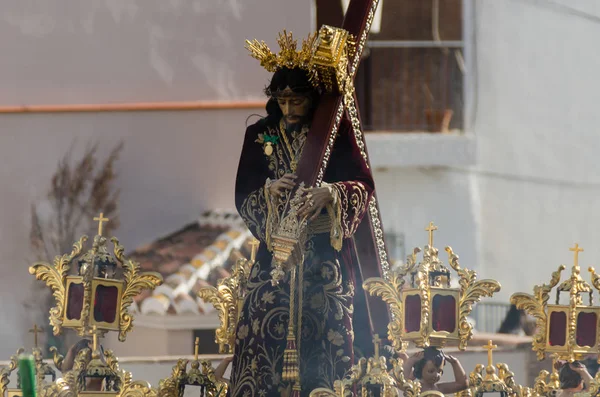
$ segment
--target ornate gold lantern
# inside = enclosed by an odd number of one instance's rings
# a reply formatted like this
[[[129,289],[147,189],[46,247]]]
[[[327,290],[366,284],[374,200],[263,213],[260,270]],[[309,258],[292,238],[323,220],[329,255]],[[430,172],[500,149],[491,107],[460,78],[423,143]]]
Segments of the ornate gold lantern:
[[[473,396],[477,397],[481,397],[485,394],[490,393],[500,394],[501,397],[528,397],[534,394],[533,389],[516,384],[513,373],[506,364],[502,363],[494,365],[493,358],[493,350],[497,348],[491,340],[482,348],[486,348],[488,354],[487,367],[479,363],[469,377],[469,389],[462,392],[458,393],[459,397]]]
[[[413,381],[405,379],[402,367],[402,361],[394,359],[390,360],[391,370],[388,369],[388,364],[385,357],[379,355],[379,349],[381,340],[376,334],[374,339],[375,347],[375,355],[369,359],[361,358],[357,364],[353,366],[346,377],[342,380],[338,380],[334,382],[334,390],[323,388],[318,388],[310,392],[310,397],[344,397],[350,395],[353,388],[358,392],[357,397],[369,397],[373,396],[390,397],[396,397],[401,389],[405,397],[415,397],[419,395],[420,391],[420,383],[417,381]]]
[[[431,223],[426,229],[429,234],[429,244],[424,247],[423,260],[417,264],[417,254],[422,251],[416,247],[405,265],[398,272],[392,272],[389,279],[373,278],[365,280],[364,287],[370,293],[381,297],[390,307],[393,319],[388,328],[388,336],[396,349],[405,349],[407,342],[412,341],[418,347],[424,348],[430,346],[441,348],[451,341],[458,342],[460,349],[464,350],[472,336],[472,327],[467,318],[472,310],[472,305],[479,301],[482,296],[491,296],[500,289],[500,284],[494,280],[477,280],[476,272],[460,267],[457,256],[450,247],[446,247],[450,266],[458,274],[460,288],[450,288],[451,271],[446,268],[438,257],[438,250],[433,247],[433,232],[438,229]],[[411,280],[409,286],[405,285],[407,278]]]
[[[102,224],[108,220],[101,215],[93,220],[99,221],[98,234],[95,238],[91,249],[85,253],[81,253],[87,237],[83,236],[74,245],[71,253],[56,257],[53,264],[37,263],[29,268],[29,272],[45,282],[52,290],[57,305],[50,310],[50,321],[55,335],[60,334],[64,328],[74,329],[81,337],[91,337],[93,341],[93,349],[83,348],[75,359],[73,370],[44,390],[48,396],[63,395],[67,396],[75,390],[80,395],[121,395],[130,387],[138,387],[126,373],[119,370],[116,357],[110,351],[104,352],[98,344],[98,338],[110,331],[119,331],[119,341],[125,341],[126,335],[133,327],[133,316],[128,312],[134,298],[144,289],[153,289],[162,283],[162,277],[157,273],[140,273],[140,265],[124,257],[124,249],[115,237],[111,238],[114,245],[113,255],[109,254],[106,244],[106,238],[102,236]],[[94,378],[99,379],[105,386],[106,392],[86,391],[87,381]],[[116,272],[119,263],[122,268],[123,278],[116,278]],[[74,263],[77,267],[77,275],[68,275]],[[62,362],[55,351],[55,363]]]
[[[133,317],[127,312],[135,297],[144,289],[153,289],[162,283],[162,276],[153,272],[140,273],[139,264],[125,258],[124,249],[114,237],[110,240],[114,243],[113,255],[109,254],[106,244],[106,238],[102,236],[102,224],[108,220],[101,215],[93,219],[99,222],[98,234],[94,239],[92,249],[82,255],[83,245],[87,240],[87,236],[83,236],[74,244],[72,253],[56,257],[53,265],[38,262],[29,268],[29,272],[45,282],[52,290],[57,304],[50,312],[50,321],[55,335],[61,334],[63,328],[73,328],[82,337],[95,335],[94,326],[100,336],[109,331],[119,331],[119,340],[124,341],[128,332],[132,329]],[[124,278],[116,278],[117,263],[121,264]],[[78,275],[68,275],[73,264],[77,265]]]
[[[567,268],[562,264],[553,274],[549,284],[535,286],[533,295],[522,293],[513,294],[510,301],[521,309],[536,318],[537,327],[533,343],[533,350],[537,352],[538,359],[543,360],[546,352],[555,354],[556,358],[572,362],[581,358],[587,354],[597,354],[600,361],[600,352],[599,347],[600,339],[598,335],[600,328],[600,307],[593,306],[593,290],[590,284],[583,280],[578,260],[579,253],[584,250],[577,244],[569,250],[574,252],[574,263],[570,277],[559,285],[561,272]],[[591,266],[590,269],[592,283],[596,289],[600,289],[600,277]],[[560,304],[560,294],[564,292],[569,292],[569,304]],[[557,286],[555,304],[548,304],[551,290]],[[589,294],[589,305],[584,304],[582,293]]]
[[[190,360],[180,359],[177,364],[173,369],[172,376],[161,381],[158,390],[158,397],[183,397],[186,387],[190,386],[200,388],[201,392],[199,395],[210,397],[226,396],[228,387],[227,383],[217,380],[210,362],[199,360],[198,354],[199,338],[196,338],[195,345],[194,359],[190,364],[190,369],[188,372],[187,367]]]

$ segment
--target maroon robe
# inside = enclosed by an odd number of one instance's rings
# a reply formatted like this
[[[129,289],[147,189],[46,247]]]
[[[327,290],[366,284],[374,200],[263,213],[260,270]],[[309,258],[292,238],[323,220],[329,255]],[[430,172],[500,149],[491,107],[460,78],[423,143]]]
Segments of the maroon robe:
[[[354,342],[370,344],[370,329],[366,307],[354,307],[354,291],[364,294],[352,237],[368,207],[374,185],[370,171],[361,155],[348,121],[343,119],[324,179],[332,187],[336,197],[334,204],[309,226],[309,238],[305,248],[303,291],[302,307],[301,336],[299,343],[302,395],[307,396],[315,387],[333,388],[333,382],[343,377],[355,361]],[[231,396],[280,396],[280,388],[286,387],[282,381],[283,354],[285,349],[289,317],[289,278],[277,286],[272,286],[270,276],[272,256],[267,243],[274,211],[282,210],[267,191],[268,179],[273,181],[291,171],[290,162],[293,157],[277,125],[262,119],[247,129],[240,159],[235,190],[236,207],[253,234],[261,243],[248,283],[248,288],[237,330],[230,392]],[[299,133],[285,133],[298,159],[307,128]],[[264,149],[264,133],[278,137],[272,155],[266,156]],[[336,244],[330,232],[335,226],[343,237]],[[365,304],[365,298],[355,300],[361,306]]]

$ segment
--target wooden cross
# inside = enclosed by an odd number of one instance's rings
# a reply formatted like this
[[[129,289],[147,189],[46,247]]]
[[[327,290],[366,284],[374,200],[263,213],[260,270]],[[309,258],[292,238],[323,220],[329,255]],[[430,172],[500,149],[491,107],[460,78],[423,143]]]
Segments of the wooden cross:
[[[258,248],[260,245],[260,241],[257,239],[252,239],[251,243],[250,241],[251,251],[251,262],[254,263],[255,261]]]
[[[41,333],[43,330],[43,328],[37,326],[35,323],[33,328],[29,330],[29,333],[33,333],[34,335],[34,347],[38,348],[38,333]]]
[[[492,342],[492,340],[489,340],[487,345],[486,345],[482,347],[488,351],[488,366],[492,366],[493,364],[493,355],[492,351],[498,347],[497,345],[493,345]]]
[[[430,222],[429,226],[425,229],[429,234],[429,246],[432,247],[433,247],[433,232],[439,229],[438,228],[436,225],[435,227],[433,222]]]
[[[374,337],[373,341],[375,350],[375,359],[379,359],[379,351],[381,340],[378,335],[379,334],[375,334]]]
[[[194,349],[194,360],[197,361],[198,361],[199,351],[199,337],[197,337],[195,338]]]
[[[325,155],[332,149],[345,108],[343,95],[332,93],[325,93],[320,98],[319,105],[315,111],[311,125],[297,169],[297,184],[303,183],[307,186],[316,186],[320,184],[327,168],[329,156]],[[383,277],[389,267],[387,250],[383,235],[383,229],[376,191],[375,189],[364,217],[353,236],[363,278]],[[342,27],[355,37],[357,43],[353,57],[349,60],[348,73],[348,80],[353,81],[359,66],[379,0],[350,0],[344,19]],[[384,302],[376,297],[367,295],[367,308],[370,314],[369,326],[374,333],[384,334],[390,321],[389,310]],[[363,131],[355,127],[360,126],[360,122],[348,131],[354,138],[359,149],[369,168],[370,167]],[[356,91],[350,89],[345,96],[346,100],[357,103]],[[360,109],[356,105],[355,118],[360,120]]]
[[[99,216],[99,217],[92,218],[94,219],[92,220],[99,222],[98,229],[98,235],[101,236],[102,236],[103,224],[103,222],[108,222],[109,220],[108,218],[104,218],[104,214],[101,212]]]
[[[578,243],[575,243],[575,246],[571,248],[568,249],[573,252],[574,252],[574,266],[577,267],[579,266],[578,262],[578,258],[579,252],[583,252],[584,251],[583,249],[579,247]]]

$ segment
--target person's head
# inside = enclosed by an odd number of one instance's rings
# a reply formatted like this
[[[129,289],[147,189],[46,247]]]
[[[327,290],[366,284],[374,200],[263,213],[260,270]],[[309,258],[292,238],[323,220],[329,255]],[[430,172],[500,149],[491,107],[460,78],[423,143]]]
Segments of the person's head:
[[[522,322],[524,317],[524,312],[518,309],[516,305],[511,305],[509,310],[506,315],[497,333],[506,334],[510,334],[515,332],[522,326]]]
[[[424,350],[423,358],[415,363],[414,368],[414,376],[425,384],[434,384],[439,382],[443,373],[443,369],[445,362],[445,356],[443,352],[433,347],[429,347]]]
[[[306,71],[300,68],[281,68],[273,74],[272,78],[269,84],[265,89],[265,93],[269,98],[266,108],[269,117],[278,122],[283,116],[285,122],[288,127],[296,125],[300,125],[307,124],[311,119],[319,98],[319,93],[312,85]]]
[[[579,362],[580,361],[576,361],[571,364],[565,363],[560,370],[559,375],[560,388],[564,390],[567,389],[576,389],[582,386],[582,380],[581,375],[572,369],[571,365],[575,366],[584,365]]]

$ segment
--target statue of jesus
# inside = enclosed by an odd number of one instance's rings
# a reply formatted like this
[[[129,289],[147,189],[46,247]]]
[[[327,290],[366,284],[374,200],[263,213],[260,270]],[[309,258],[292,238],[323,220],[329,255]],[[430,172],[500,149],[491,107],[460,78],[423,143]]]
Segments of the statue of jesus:
[[[235,187],[235,201],[237,209],[252,233],[261,243],[248,280],[246,296],[237,328],[230,390],[231,396],[277,396],[290,394],[290,384],[285,381],[285,350],[289,349],[290,295],[290,276],[275,286],[271,281],[272,257],[271,236],[296,184],[296,167],[302,154],[314,112],[321,98],[320,90],[311,79],[308,70],[300,64],[278,67],[265,90],[267,97],[266,116],[247,128],[241,152]],[[333,388],[333,382],[343,377],[355,361],[355,345],[371,345],[372,338],[367,310],[355,304],[365,305],[365,298],[355,300],[355,294],[364,294],[361,274],[352,237],[366,212],[374,187],[371,173],[359,149],[348,120],[344,117],[341,122],[323,181],[320,186],[301,188],[298,216],[308,218],[308,237],[304,249],[304,262],[298,264],[302,290],[295,305],[301,314],[295,328],[295,346],[297,350],[302,397],[319,387]]]

